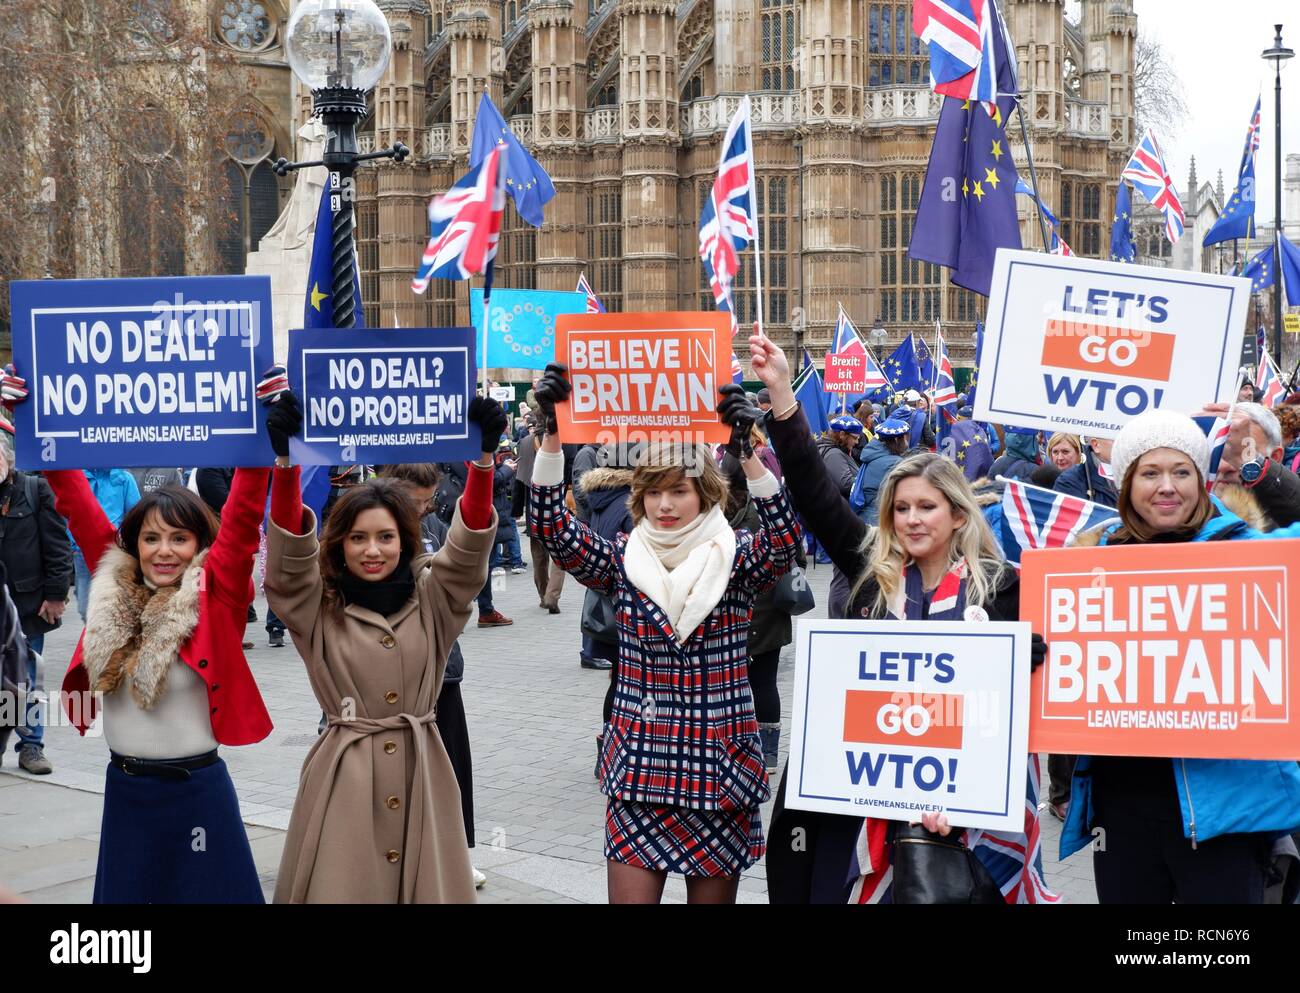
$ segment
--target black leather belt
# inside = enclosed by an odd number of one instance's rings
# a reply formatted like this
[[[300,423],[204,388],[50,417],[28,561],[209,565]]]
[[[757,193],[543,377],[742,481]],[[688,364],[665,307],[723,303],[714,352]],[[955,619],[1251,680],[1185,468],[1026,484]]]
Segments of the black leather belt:
[[[214,750],[200,755],[176,759],[154,760],[121,755],[115,752],[111,752],[110,764],[129,775],[138,776],[147,776],[178,780],[186,780],[190,778],[191,771],[207,767],[216,763],[219,759],[218,750]]]

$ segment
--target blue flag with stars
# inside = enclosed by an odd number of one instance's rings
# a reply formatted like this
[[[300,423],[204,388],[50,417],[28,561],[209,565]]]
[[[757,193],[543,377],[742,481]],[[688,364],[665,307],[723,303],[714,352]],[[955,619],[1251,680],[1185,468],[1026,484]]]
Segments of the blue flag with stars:
[[[1008,54],[1004,30],[992,31],[998,90],[997,111],[991,117],[979,103],[946,97],[939,118],[908,253],[908,257],[949,267],[952,282],[988,297],[997,248],[1022,248],[1015,192],[1018,178],[1007,140],[1006,124],[1016,102],[1015,53]],[[997,18],[996,5],[988,4],[988,13]]]
[[[482,94],[475,120],[470,158],[470,166],[477,166],[495,146],[502,145],[504,153],[502,157],[507,195],[513,199],[518,213],[523,220],[535,227],[541,227],[543,220],[543,206],[555,196],[555,189],[549,176],[540,165],[522,146],[486,93]]]
[[[1240,274],[1244,277],[1250,279],[1253,292],[1260,292],[1273,286],[1276,278],[1276,267],[1274,261],[1274,248],[1271,246],[1264,249],[1251,259]]]
[[[894,393],[900,393],[912,388],[921,391],[929,389],[931,385],[923,376],[918,360],[916,347],[917,338],[909,334],[887,359],[882,364],[882,368],[890,382],[890,386],[882,388],[881,392],[887,396]]]
[[[1240,238],[1251,238],[1255,233],[1254,218],[1256,197],[1255,166],[1255,150],[1258,146],[1260,110],[1260,101],[1258,98],[1247,137],[1237,185],[1232,195],[1224,206],[1222,213],[1205,237],[1202,244],[1206,246]]]
[[[307,282],[304,310],[303,328],[307,329],[335,327],[332,297],[332,279],[333,212],[331,202],[331,190],[327,179],[318,210]],[[365,320],[359,278],[359,269],[354,268],[355,327],[365,328]]]
[[[1112,261],[1130,263],[1135,260],[1136,252],[1131,223],[1132,214],[1131,191],[1129,184],[1121,180],[1117,193],[1111,235],[1110,257]]]
[[[1288,306],[1295,306],[1300,305],[1300,249],[1283,236],[1281,240],[1281,266],[1285,291],[1286,295],[1285,299]]]

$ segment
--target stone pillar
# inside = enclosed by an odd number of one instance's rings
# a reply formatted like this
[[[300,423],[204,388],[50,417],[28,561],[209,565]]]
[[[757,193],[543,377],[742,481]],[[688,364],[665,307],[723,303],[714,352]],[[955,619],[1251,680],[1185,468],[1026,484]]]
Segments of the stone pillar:
[[[452,89],[451,100],[452,131],[451,144],[453,154],[458,161],[467,161],[472,141],[474,117],[482,93],[486,90],[499,109],[504,95],[505,61],[502,43],[501,6],[495,3],[482,8],[472,0],[450,0],[451,15],[447,27],[450,36]]]
[[[806,214],[803,224],[805,284],[803,342],[815,359],[830,344],[840,303],[852,314],[864,315],[868,310],[866,267],[868,262],[866,224],[869,207],[866,139],[862,131],[865,30],[861,5],[847,0],[804,0],[801,19],[801,99],[804,117],[803,135],[804,187],[802,203]]]
[[[624,311],[673,310],[677,304],[677,146],[679,139],[675,5],[671,0],[619,0],[622,63],[619,89],[624,147],[623,171],[624,269]]]
[[[588,75],[585,57],[586,0],[534,0],[528,10],[532,39],[533,135],[536,158],[551,178],[557,196],[545,207],[543,227],[538,232],[536,249],[537,283],[538,289],[573,290],[583,265],[582,220],[585,216],[585,191],[582,184],[579,149],[585,112]]]

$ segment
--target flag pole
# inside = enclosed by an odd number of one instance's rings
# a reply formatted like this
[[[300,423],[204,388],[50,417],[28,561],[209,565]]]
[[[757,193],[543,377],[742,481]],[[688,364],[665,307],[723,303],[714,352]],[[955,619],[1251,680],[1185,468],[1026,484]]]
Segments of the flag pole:
[[[482,366],[482,396],[488,398],[488,367],[487,362],[488,340],[490,308],[491,274],[491,267],[495,264],[493,259],[489,264],[489,271],[485,278],[483,309],[483,325],[481,358]]]
[[[764,321],[762,269],[762,257],[760,233],[761,229],[761,204],[756,194],[755,176],[757,163],[752,136],[750,103],[748,93],[742,97],[745,114],[745,133],[746,147],[753,166],[750,170],[749,187],[749,195],[754,208],[754,233],[756,304],[756,316],[760,337],[765,337]]]
[[[1033,187],[1044,251],[1050,253],[1050,241],[1046,221],[1042,213],[1041,204],[1041,196],[1023,109],[1019,94],[1015,98],[1016,111],[1019,118],[1023,144],[1025,149],[1031,181]]]

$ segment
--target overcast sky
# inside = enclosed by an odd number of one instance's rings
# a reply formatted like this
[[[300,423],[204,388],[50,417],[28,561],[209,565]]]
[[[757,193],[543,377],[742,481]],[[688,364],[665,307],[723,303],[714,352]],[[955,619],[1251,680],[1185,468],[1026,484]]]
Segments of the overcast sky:
[[[1199,180],[1213,182],[1222,168],[1226,194],[1232,195],[1248,122],[1256,97],[1263,93],[1261,145],[1256,158],[1259,221],[1271,221],[1274,213],[1275,79],[1273,64],[1262,59],[1261,53],[1273,45],[1275,22],[1283,23],[1283,45],[1300,49],[1300,5],[1292,0],[1235,0],[1230,4],[1207,0],[1134,0],[1140,27],[1159,39],[1183,82],[1189,113],[1181,127],[1169,135],[1161,135],[1171,172],[1180,191],[1184,195],[1190,159],[1195,155]],[[1282,71],[1283,127],[1283,155],[1300,151],[1300,59],[1292,59]]]

